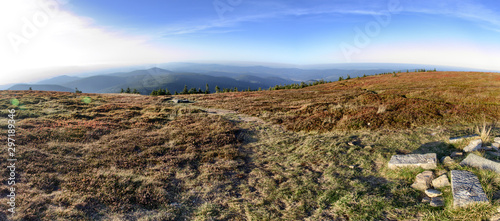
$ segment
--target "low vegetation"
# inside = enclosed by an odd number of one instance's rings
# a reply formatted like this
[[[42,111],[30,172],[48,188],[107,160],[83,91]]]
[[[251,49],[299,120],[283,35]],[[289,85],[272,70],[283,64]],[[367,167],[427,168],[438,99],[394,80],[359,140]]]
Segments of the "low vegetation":
[[[445,142],[449,137],[474,133],[475,125],[500,119],[500,74],[490,73],[419,72],[374,76],[318,85],[300,89],[211,94],[177,95],[196,102],[192,104],[172,104],[167,96],[145,96],[130,94],[84,94],[31,91],[0,91],[0,134],[6,134],[8,109],[16,107],[19,181],[17,185],[16,214],[10,220],[338,220],[397,220],[412,219],[435,220],[478,220],[491,218],[500,204],[500,177],[497,173],[466,168],[478,175],[492,205],[460,209],[453,208],[450,187],[443,189],[446,201],[445,208],[434,208],[420,202],[424,194],[410,187],[419,169],[388,170],[387,163],[392,154],[436,152],[440,158],[462,148],[465,144],[449,144]],[[500,134],[497,124],[487,127],[489,139]],[[0,219],[5,220],[8,214],[6,203],[1,203]],[[213,111],[206,108],[217,108],[237,111],[247,115]],[[5,181],[0,187],[3,198],[9,193]],[[0,160],[6,162],[7,154],[1,154]],[[7,177],[7,169],[1,175]]]

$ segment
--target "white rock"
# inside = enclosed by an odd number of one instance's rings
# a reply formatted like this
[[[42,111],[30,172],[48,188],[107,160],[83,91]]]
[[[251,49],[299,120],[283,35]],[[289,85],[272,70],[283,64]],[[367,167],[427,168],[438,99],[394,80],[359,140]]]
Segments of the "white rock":
[[[442,175],[432,181],[432,186],[435,188],[442,188],[448,186],[450,186],[450,183],[446,174]]]
[[[477,135],[471,135],[467,136],[459,137],[451,138],[449,139],[449,143],[458,143],[467,139],[477,138],[479,136]]]
[[[500,143],[500,137],[495,137],[494,140],[495,143]]]
[[[447,166],[451,166],[455,164],[455,162],[450,156],[446,156],[442,158],[441,161],[443,165]]]
[[[482,141],[481,139],[478,139],[470,141],[469,145],[464,148],[464,151],[467,152],[477,151],[481,149],[482,145]]]
[[[437,197],[442,195],[442,192],[438,190],[432,189],[428,189],[426,190],[425,191],[426,195],[432,198]]]
[[[500,147],[500,143],[492,143],[492,147],[496,150],[497,150],[497,152]]]
[[[500,173],[500,163],[493,161],[489,160],[485,158],[472,153],[471,153],[459,164],[462,166],[468,166],[475,167],[481,169],[493,170],[497,173]]]
[[[434,177],[434,175],[432,171],[424,171],[416,176],[416,180],[415,181],[411,186],[413,188],[419,190],[424,191],[430,188],[431,183]]]

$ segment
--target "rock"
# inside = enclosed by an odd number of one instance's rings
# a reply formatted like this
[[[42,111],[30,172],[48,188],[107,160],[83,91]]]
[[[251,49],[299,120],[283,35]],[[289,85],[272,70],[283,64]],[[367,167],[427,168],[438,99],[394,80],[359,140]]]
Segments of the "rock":
[[[424,191],[430,188],[431,183],[434,177],[434,175],[432,171],[424,171],[416,176],[416,180],[415,181],[411,186],[413,188],[419,190]]]
[[[495,137],[494,140],[495,143],[500,143],[500,137]]]
[[[437,197],[442,195],[442,192],[438,190],[432,189],[428,189],[426,190],[425,191],[426,195],[432,198]]]
[[[490,151],[494,151],[495,149],[491,146],[485,146],[487,147],[482,147],[481,150]]]
[[[368,146],[365,146],[364,149],[369,150],[373,149],[372,148],[369,144]]]
[[[447,174],[449,172],[447,170],[441,169],[436,171],[435,170],[435,175],[438,177],[444,174]]]
[[[467,135],[469,136],[457,137],[451,138],[449,139],[449,143],[458,143],[467,139],[479,138],[478,137],[480,136],[478,135]]]
[[[500,163],[495,162],[471,153],[459,164],[462,166],[469,166],[478,168],[482,169],[486,169],[495,171],[496,173],[500,173]]]
[[[498,151],[498,150],[500,147],[500,143],[495,143],[497,142],[493,143],[492,144],[492,148],[493,148]]]
[[[454,152],[449,156],[453,158],[454,158],[463,156],[463,152]]]
[[[486,195],[480,183],[478,178],[472,172],[466,171],[456,170],[452,170],[451,173],[453,200],[454,198],[454,207],[461,207],[476,203],[489,203]]]
[[[467,136],[459,137],[451,138],[449,139],[449,143],[458,143],[467,139],[470,139],[479,137],[479,135],[471,135]]]
[[[430,203],[431,199],[430,197],[426,196],[422,199],[422,203]]]
[[[468,152],[477,151],[481,149],[482,145],[482,140],[480,139],[476,139],[471,141],[470,141],[469,145],[464,148],[464,152]]]
[[[443,165],[447,166],[451,166],[455,164],[456,163],[450,156],[446,156],[442,158],[441,161]]]
[[[437,197],[431,198],[430,205],[433,207],[440,207],[444,206],[444,201],[443,197],[439,196],[441,197]]]
[[[500,214],[496,213],[498,214],[494,214],[489,220],[490,221],[500,221]]]
[[[185,99],[173,98],[172,101],[174,103],[190,103],[190,101]]]
[[[442,188],[448,186],[450,186],[450,183],[446,174],[442,175],[432,181],[432,186],[435,188]]]
[[[350,146],[355,146],[354,142],[348,142],[347,144]]]
[[[389,169],[395,169],[399,167],[421,167],[425,169],[435,169],[437,166],[437,157],[435,153],[429,153],[427,154],[419,154],[397,155],[393,155],[390,160],[388,164]]]
[[[500,157],[500,153],[495,151],[496,152],[491,151],[486,153],[488,153],[488,154],[498,157]]]

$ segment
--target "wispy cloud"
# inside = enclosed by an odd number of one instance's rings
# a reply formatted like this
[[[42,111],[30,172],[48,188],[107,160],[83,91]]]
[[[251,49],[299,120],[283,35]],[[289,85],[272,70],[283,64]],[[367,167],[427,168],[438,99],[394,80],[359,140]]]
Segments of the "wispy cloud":
[[[500,29],[500,17],[496,11],[490,7],[493,5],[485,5],[484,2],[473,0],[451,1],[452,0],[434,1],[427,0],[421,1],[413,1],[407,0],[402,3],[404,6],[404,11],[408,12],[430,14],[444,15],[470,21],[476,22],[478,26],[486,29],[495,31]]]
[[[381,15],[383,12],[379,10],[371,10],[348,8],[350,9],[328,8],[320,7],[308,8],[287,7],[283,5],[280,5],[274,10],[268,8],[265,12],[260,11],[255,13],[248,13],[244,15],[238,15],[228,16],[224,19],[216,18],[210,20],[206,19],[202,21],[193,21],[176,24],[170,24],[162,28],[162,36],[168,36],[183,35],[197,33],[227,33],[236,31],[236,29],[232,29],[243,23],[252,22],[265,22],[271,19],[285,18],[292,16],[296,17],[299,16],[326,15],[336,14],[339,15]],[[221,31],[220,29],[230,28],[232,30]]]
[[[171,24],[163,28],[163,36],[181,35],[197,33],[215,29],[220,29],[233,28],[242,23],[249,22],[265,22],[271,19],[275,19],[284,18],[292,16],[337,15],[379,15],[384,13],[388,8],[387,3],[381,4],[375,4],[369,1],[357,0],[347,2],[343,1],[325,1],[320,5],[316,4],[304,5],[293,5],[292,3],[279,0],[272,1],[246,1],[223,19],[216,17],[214,12],[216,18],[187,22],[180,24]],[[460,1],[448,0],[437,1],[425,0],[420,1],[406,0],[401,0],[402,13],[418,13],[444,15],[466,20],[477,22],[479,26],[489,30],[496,30],[500,29],[500,16],[493,10],[479,1],[473,0],[464,0]]]

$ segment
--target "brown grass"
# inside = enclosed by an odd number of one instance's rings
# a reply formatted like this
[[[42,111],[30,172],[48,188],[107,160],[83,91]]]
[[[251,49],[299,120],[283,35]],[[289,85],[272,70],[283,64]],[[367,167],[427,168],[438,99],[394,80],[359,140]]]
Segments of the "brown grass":
[[[288,130],[301,131],[319,131],[365,129],[401,129],[414,128],[425,125],[470,124],[485,115],[488,121],[500,119],[500,82],[496,73],[456,72],[425,72],[421,73],[400,73],[396,79],[390,75],[374,76],[320,85],[297,90],[270,91],[246,93],[226,93],[207,96],[203,95],[189,97],[198,101],[198,105],[234,110],[254,116],[260,117],[274,123],[284,125]]]
[[[0,91],[0,141],[5,141],[8,108],[13,108],[9,100],[16,97],[22,106],[17,107],[18,182],[17,213],[11,220],[402,220],[420,217],[427,220],[488,219],[496,212],[499,202],[500,179],[498,174],[466,168],[477,174],[493,205],[472,210],[451,208],[449,188],[443,190],[447,201],[446,208],[435,209],[420,203],[423,194],[409,187],[419,170],[392,171],[387,169],[387,160],[394,154],[436,152],[439,158],[461,148],[440,141],[465,133],[484,116],[486,121],[499,119],[500,91],[498,73],[479,73],[438,72],[401,74],[396,78],[389,75],[369,77],[309,87],[305,89],[184,96],[198,103],[176,105],[168,103],[166,98],[120,94],[100,95],[29,91]],[[233,110],[210,113],[193,105]],[[232,111],[248,114],[267,121],[250,121]],[[7,204],[1,203],[0,219],[6,218]],[[8,186],[3,182],[0,191],[5,197]],[[500,135],[496,127],[488,135]],[[81,100],[88,96],[92,101],[88,104]],[[7,155],[2,153],[0,160],[5,163]],[[2,176],[7,177],[7,171],[3,169]]]

